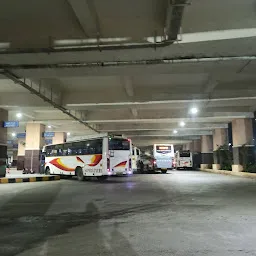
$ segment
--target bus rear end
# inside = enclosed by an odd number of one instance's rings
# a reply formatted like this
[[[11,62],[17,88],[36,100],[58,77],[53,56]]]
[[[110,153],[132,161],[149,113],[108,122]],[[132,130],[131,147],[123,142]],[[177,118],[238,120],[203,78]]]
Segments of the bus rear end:
[[[156,162],[156,167],[164,173],[168,172],[166,171],[173,168],[173,162],[174,154],[173,145],[169,144],[170,145],[159,145],[155,144],[154,147],[154,155]]]
[[[176,169],[192,169],[193,165],[193,157],[191,152],[189,151],[179,151],[178,153],[177,151],[176,164]]]
[[[109,140],[109,163],[110,171],[111,175],[128,175],[133,173],[132,169],[131,148],[131,140],[120,137],[110,137]]]

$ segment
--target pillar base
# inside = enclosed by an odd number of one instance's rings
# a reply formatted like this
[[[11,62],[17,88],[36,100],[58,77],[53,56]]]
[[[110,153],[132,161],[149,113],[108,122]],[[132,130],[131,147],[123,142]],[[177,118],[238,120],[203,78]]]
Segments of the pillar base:
[[[240,165],[235,164],[237,165],[232,165],[232,171],[235,172],[242,172],[243,171],[243,167],[244,166]]]
[[[203,164],[212,164],[213,162],[213,155],[212,151],[211,153],[203,153],[202,151],[201,156],[202,165]]]
[[[34,149],[36,150],[25,150],[25,162],[24,166],[26,170],[32,171],[36,173],[39,173],[40,169],[40,152],[39,148],[38,150]]]
[[[211,164],[201,164],[200,167],[200,169],[209,169],[210,165]]]
[[[221,165],[219,164],[212,164],[212,169],[215,170],[220,170],[221,169]]]

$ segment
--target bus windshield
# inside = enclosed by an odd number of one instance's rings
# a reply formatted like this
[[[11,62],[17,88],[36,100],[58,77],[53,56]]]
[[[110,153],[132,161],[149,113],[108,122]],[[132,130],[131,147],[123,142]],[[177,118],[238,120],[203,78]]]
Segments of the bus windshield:
[[[109,141],[109,150],[130,150],[130,141],[126,139],[120,139],[114,138],[110,138]]]
[[[180,157],[190,157],[190,152],[181,152],[179,153]]]

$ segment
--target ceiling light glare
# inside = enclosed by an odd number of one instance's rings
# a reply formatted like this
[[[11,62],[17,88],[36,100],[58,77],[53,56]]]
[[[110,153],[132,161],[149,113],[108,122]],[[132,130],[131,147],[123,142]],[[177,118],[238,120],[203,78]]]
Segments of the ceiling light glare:
[[[12,137],[16,137],[16,133],[13,132],[12,135]]]
[[[50,125],[48,125],[48,128],[51,129],[53,127]]]
[[[174,130],[173,133],[176,134],[179,132],[176,130]]]
[[[194,107],[190,109],[190,113],[193,114],[197,114],[198,113],[198,109],[195,107]]]
[[[182,121],[178,124],[182,127],[186,126],[185,125],[185,122],[183,121]]]
[[[17,113],[16,116],[17,118],[21,118],[22,117],[22,113]]]
[[[67,136],[70,136],[71,133],[69,132],[67,132]]]

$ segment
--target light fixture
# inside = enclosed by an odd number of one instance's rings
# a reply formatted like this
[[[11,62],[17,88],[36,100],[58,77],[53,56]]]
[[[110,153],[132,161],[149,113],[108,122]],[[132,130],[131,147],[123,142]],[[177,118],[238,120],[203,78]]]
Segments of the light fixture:
[[[190,113],[193,114],[197,114],[198,113],[198,109],[195,107],[194,107],[190,109]]]
[[[16,135],[17,134],[13,132],[12,135],[12,137],[15,137]]]
[[[69,132],[67,132],[67,136],[70,136],[71,133]]]
[[[48,128],[51,129],[53,127],[50,125],[48,125]]]
[[[17,113],[16,116],[17,118],[21,118],[22,117],[22,113]]]
[[[176,134],[179,132],[177,130],[173,130],[173,133]]]
[[[182,127],[186,126],[185,125],[185,122],[183,121],[182,121],[178,124]]]
[[[227,145],[231,146],[233,144],[230,143]]]

